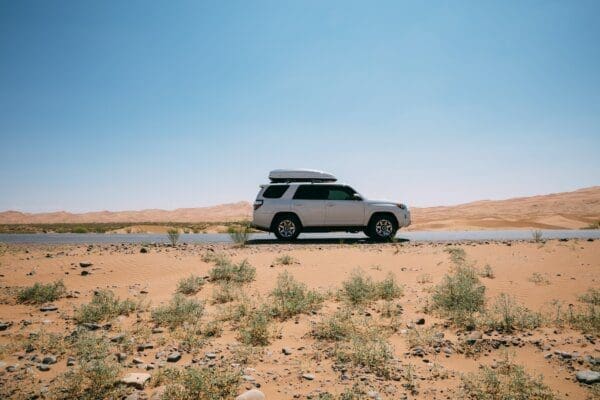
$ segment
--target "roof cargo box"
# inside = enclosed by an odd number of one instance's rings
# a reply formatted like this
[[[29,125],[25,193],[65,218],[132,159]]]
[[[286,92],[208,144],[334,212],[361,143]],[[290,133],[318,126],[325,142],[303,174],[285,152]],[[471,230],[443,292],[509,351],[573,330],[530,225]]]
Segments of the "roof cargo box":
[[[333,182],[337,181],[337,178],[331,174],[322,171],[305,169],[278,169],[270,172],[269,174],[269,178],[272,183],[285,182]]]

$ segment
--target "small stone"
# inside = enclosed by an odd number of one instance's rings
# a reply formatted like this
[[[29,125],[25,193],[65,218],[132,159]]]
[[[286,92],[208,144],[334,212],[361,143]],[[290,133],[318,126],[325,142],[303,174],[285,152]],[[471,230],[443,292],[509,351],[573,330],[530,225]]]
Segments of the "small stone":
[[[45,312],[57,311],[58,309],[58,307],[50,304],[50,305],[41,306],[40,311]]]
[[[476,343],[477,341],[482,339],[482,333],[479,331],[474,331],[470,333],[467,338],[466,341],[467,344],[472,345]]]
[[[7,330],[10,326],[10,324],[6,323],[0,323],[0,331],[3,331]]]
[[[146,248],[142,247],[140,250],[140,253],[148,253],[148,250]]]
[[[164,333],[164,328],[158,327],[156,327],[152,329],[152,332],[153,334]]]
[[[82,270],[80,274],[83,276],[91,275],[90,274],[90,272],[86,270]]]
[[[52,355],[51,355],[44,357],[42,361],[43,364],[48,364],[46,365],[55,364],[57,361],[57,357]]]
[[[154,347],[152,343],[145,343],[137,346],[137,351],[144,351],[146,349],[152,349]]]
[[[236,397],[236,400],[265,400],[266,398],[265,396],[260,390],[256,389],[252,389],[247,391]]]
[[[600,383],[600,372],[589,370],[583,370],[585,371],[580,371],[576,373],[576,377],[577,381],[587,384],[593,384]]]
[[[148,373],[128,373],[122,378],[121,378],[120,382],[128,386],[132,386],[138,389],[142,390],[149,379],[150,381],[151,375]]]
[[[212,352],[209,352],[205,353],[206,358],[210,359],[214,359],[216,358],[216,354]]]
[[[177,352],[173,352],[167,356],[167,361],[170,362],[176,362],[180,360],[181,358],[181,353]]]
[[[416,325],[423,325],[425,324],[425,320],[424,318],[420,318],[415,321]]]
[[[40,364],[37,366],[38,370],[45,372],[50,370],[50,366],[46,364]]]
[[[282,348],[282,353],[285,355],[291,355],[292,353],[291,349],[287,347],[283,347],[285,348]]]
[[[82,326],[91,331],[94,331],[100,329],[102,326],[96,323],[83,323]]]
[[[76,361],[75,358],[72,357],[68,357],[67,362],[67,366],[74,366]]]
[[[314,381],[315,377],[314,375],[309,373],[306,373],[302,375],[302,378],[308,380],[312,381],[313,379]]]
[[[87,268],[93,265],[91,262],[87,261],[82,261],[84,262],[80,262],[79,264],[81,268]]]
[[[135,364],[139,365],[144,364],[144,361],[142,359],[138,358],[133,358],[132,362]]]
[[[120,342],[124,340],[126,336],[125,334],[119,334],[110,338],[110,341],[113,342]]]

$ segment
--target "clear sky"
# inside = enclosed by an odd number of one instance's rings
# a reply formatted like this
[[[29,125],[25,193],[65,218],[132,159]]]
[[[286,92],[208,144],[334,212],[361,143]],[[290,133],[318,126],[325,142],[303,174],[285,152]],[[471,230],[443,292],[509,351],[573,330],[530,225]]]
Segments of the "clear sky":
[[[44,211],[59,210],[77,211],[191,207],[254,199],[259,184],[266,182],[269,169],[302,166],[330,171],[369,197],[395,199],[417,207],[563,191],[600,184],[600,1],[471,1],[467,2],[339,1],[0,1],[0,210]]]

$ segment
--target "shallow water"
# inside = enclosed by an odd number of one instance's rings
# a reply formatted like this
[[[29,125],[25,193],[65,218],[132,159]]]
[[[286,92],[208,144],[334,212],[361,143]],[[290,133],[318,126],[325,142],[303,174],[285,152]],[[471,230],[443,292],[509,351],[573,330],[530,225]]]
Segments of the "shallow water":
[[[85,234],[0,234],[0,242],[8,243],[57,244],[83,244],[146,243],[168,243],[166,235],[158,234],[101,234],[87,233]],[[400,231],[397,235],[397,239],[420,242],[473,241],[504,240],[532,240],[532,232],[527,230],[483,230],[479,231]],[[299,236],[297,243],[351,241],[360,241],[367,240],[366,236],[361,233],[354,234],[346,233],[306,233]],[[576,238],[585,239],[591,238],[600,240],[600,230],[542,230],[544,239],[572,239]],[[228,234],[180,234],[180,243],[232,243]],[[272,234],[262,233],[251,234],[250,240],[251,244],[270,243],[275,242],[276,238]]]

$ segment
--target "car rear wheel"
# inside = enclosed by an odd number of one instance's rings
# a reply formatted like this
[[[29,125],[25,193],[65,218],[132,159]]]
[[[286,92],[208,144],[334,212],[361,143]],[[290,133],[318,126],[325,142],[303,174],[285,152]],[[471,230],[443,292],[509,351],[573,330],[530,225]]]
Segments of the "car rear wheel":
[[[276,236],[279,240],[291,241],[296,239],[301,231],[301,226],[300,222],[296,216],[292,215],[283,215],[276,218],[273,224],[273,231]]]
[[[367,231],[367,235],[372,239],[382,241],[388,241],[394,238],[398,229],[397,223],[393,217],[383,214],[381,215],[377,215],[373,217],[368,227]]]

